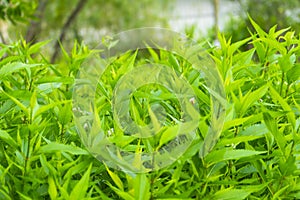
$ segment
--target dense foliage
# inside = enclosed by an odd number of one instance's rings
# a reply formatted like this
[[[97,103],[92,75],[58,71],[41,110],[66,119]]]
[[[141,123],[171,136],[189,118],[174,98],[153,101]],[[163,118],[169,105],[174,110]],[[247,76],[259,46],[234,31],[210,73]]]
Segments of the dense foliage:
[[[247,15],[250,15],[261,27],[265,31],[269,30],[273,26],[276,24],[278,29],[284,29],[282,28],[292,27],[292,31],[293,30],[299,33],[300,29],[299,23],[300,17],[299,19],[300,14],[299,10],[300,2],[291,0],[282,1],[278,0],[270,0],[266,1],[262,0],[230,0],[236,2],[240,6],[240,10],[238,11],[237,16],[231,18],[231,20],[225,25],[224,31],[228,36],[232,36],[233,41],[237,41],[245,38],[251,36],[247,30],[249,28],[253,31],[250,20]]]
[[[72,51],[68,54],[63,48],[63,61],[57,65],[49,62],[47,57],[39,52],[48,43],[45,41],[31,45],[22,40],[9,44],[1,44],[0,58],[0,199],[155,199],[300,199],[300,90],[299,39],[293,32],[286,30],[275,31],[275,26],[265,33],[253,20],[254,31],[249,38],[234,43],[219,34],[220,47],[206,47],[220,72],[226,92],[227,100],[226,120],[221,137],[211,152],[203,160],[199,156],[199,143],[209,124],[210,112],[204,107],[209,105],[210,94],[202,87],[196,87],[199,91],[197,98],[203,108],[203,120],[199,125],[197,138],[186,154],[169,167],[146,174],[128,174],[108,168],[88,153],[77,135],[72,115],[72,91],[74,80],[79,68],[86,57],[96,52],[81,44],[75,43]],[[159,62],[172,67],[179,74],[186,75],[190,73],[181,59],[162,52],[156,52],[149,50],[151,56],[144,59],[127,53],[118,58],[114,66],[116,73],[124,73],[124,67],[120,70],[121,66],[129,66],[129,62]],[[148,115],[142,108],[137,97],[130,109],[142,119],[146,120]],[[245,44],[251,44],[252,48],[245,52],[238,49]],[[148,93],[150,99],[161,99],[158,93]],[[106,88],[112,88],[111,81],[107,81]],[[175,114],[179,112],[174,107],[170,110]],[[104,78],[111,80],[109,72]],[[131,55],[130,59],[124,59]]]

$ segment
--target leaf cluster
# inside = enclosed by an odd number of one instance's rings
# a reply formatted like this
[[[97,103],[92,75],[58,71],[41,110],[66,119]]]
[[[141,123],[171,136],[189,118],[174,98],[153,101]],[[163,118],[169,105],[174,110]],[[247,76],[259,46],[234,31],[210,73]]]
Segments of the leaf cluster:
[[[75,43],[72,51],[69,53],[62,49],[64,58],[60,64],[52,65],[39,51],[48,41],[30,45],[23,41],[8,45],[1,44],[0,58],[0,199],[151,199],[300,199],[300,117],[300,67],[299,63],[300,49],[300,39],[294,32],[287,29],[277,30],[274,26],[267,32],[251,19],[254,30],[249,38],[236,42],[219,35],[220,47],[208,46],[207,50],[216,65],[222,80],[220,84],[225,88],[227,103],[226,117],[221,136],[212,150],[203,159],[198,154],[210,124],[211,112],[211,97],[205,85],[204,78],[183,58],[167,51],[156,51],[150,48],[145,52],[128,52],[115,59],[104,72],[98,85],[96,102],[97,114],[110,140],[129,151],[152,151],[167,144],[176,136],[170,127],[179,123],[182,114],[175,96],[164,87],[153,84],[140,88],[132,95],[129,108],[131,118],[140,125],[146,125],[154,119],[150,109],[158,105],[167,113],[166,127],[156,137],[148,139],[137,139],[131,135],[127,135],[117,126],[113,116],[111,97],[115,86],[123,75],[139,64],[158,63],[170,67],[177,75],[185,78],[197,95],[195,99],[199,105],[201,116],[196,138],[183,155],[171,165],[165,168],[145,174],[126,173],[111,169],[91,156],[82,144],[76,132],[76,128],[73,121],[71,100],[75,77],[82,63],[87,57],[96,53],[82,44]],[[240,50],[245,43],[252,47],[245,51]],[[189,52],[196,49],[188,48]]]

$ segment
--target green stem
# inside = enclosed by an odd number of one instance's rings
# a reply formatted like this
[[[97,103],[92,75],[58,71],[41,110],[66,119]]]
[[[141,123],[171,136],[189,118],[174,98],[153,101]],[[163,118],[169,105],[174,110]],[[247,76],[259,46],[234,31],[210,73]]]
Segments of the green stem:
[[[287,85],[287,87],[285,93],[285,98],[288,96],[290,85]]]
[[[280,96],[282,96],[282,93],[284,81],[285,74],[286,73],[282,72],[281,82],[280,89]]]
[[[60,136],[60,142],[63,142],[64,129],[64,125],[62,123],[61,127]]]
[[[27,150],[25,156],[24,168],[24,172],[23,176],[25,177],[27,173],[29,165],[30,150],[31,140],[31,130],[29,130],[27,140],[28,140],[27,143]],[[25,180],[24,178],[23,180],[23,184],[24,184]]]

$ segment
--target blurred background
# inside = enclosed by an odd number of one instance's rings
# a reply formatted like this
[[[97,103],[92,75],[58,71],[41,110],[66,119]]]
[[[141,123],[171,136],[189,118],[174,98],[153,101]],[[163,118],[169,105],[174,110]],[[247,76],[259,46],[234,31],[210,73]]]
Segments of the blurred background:
[[[51,61],[54,63],[59,56],[60,46],[58,40],[68,49],[69,45],[72,46],[74,40],[90,45],[97,45],[104,36],[134,28],[147,27],[160,27],[169,28],[176,31],[184,33],[193,38],[199,40],[217,41],[217,36],[218,32],[222,32],[228,38],[232,38],[232,41],[237,41],[249,36],[251,28],[248,16],[250,16],[266,31],[276,24],[278,29],[289,27],[298,34],[300,29],[300,0],[190,0],[0,0],[0,42],[8,44],[21,38],[23,38],[30,43],[51,39],[50,47],[47,53],[52,54]]]

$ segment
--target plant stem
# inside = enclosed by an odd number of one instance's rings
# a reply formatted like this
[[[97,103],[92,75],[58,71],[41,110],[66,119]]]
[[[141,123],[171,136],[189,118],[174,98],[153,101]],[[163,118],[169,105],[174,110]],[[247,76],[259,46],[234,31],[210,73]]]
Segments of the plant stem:
[[[290,85],[288,83],[285,93],[285,98],[288,96]]]
[[[282,96],[282,92],[283,88],[284,80],[285,73],[283,71],[282,73],[281,81],[280,88],[280,96]]]
[[[61,127],[60,136],[60,142],[63,142],[64,129],[64,125],[62,123]]]
[[[6,44],[6,41],[4,37],[2,32],[0,30],[0,38],[3,44]]]

